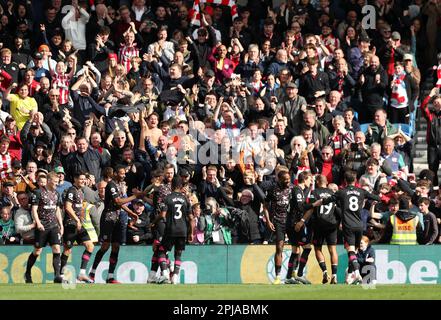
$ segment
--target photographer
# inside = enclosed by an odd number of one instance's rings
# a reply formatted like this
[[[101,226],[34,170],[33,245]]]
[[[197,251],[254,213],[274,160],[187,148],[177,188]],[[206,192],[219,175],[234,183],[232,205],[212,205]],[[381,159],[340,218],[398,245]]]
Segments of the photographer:
[[[207,244],[232,244],[231,233],[229,226],[231,222],[228,210],[220,208],[215,198],[209,197],[206,200],[205,210],[204,208],[203,213],[206,223],[205,237],[204,235],[206,245]]]
[[[29,160],[31,156],[31,152],[36,146],[37,142],[41,142],[47,145],[52,141],[52,137],[53,135],[50,129],[46,123],[44,123],[44,119],[43,115],[39,112],[32,113],[31,119],[26,122],[23,128],[20,133],[20,138],[23,143],[22,162],[23,165],[26,165]]]
[[[135,221],[134,219],[130,219],[128,224],[127,233],[127,244],[136,245],[150,243],[153,237],[152,232],[150,226],[150,221],[149,212],[146,211],[145,205],[141,199],[138,199],[133,202],[133,211],[139,218]]]
[[[357,131],[355,134],[353,143],[348,144],[341,154],[341,160],[342,166],[344,170],[351,170],[357,172],[357,176],[360,177],[365,171],[365,165],[366,161],[370,156],[369,150],[365,144],[365,136],[362,131]]]
[[[15,225],[13,219],[12,220],[11,209],[8,207],[2,207],[0,210],[0,229],[2,237],[1,242],[1,244],[18,244],[19,240],[16,233],[15,229]]]

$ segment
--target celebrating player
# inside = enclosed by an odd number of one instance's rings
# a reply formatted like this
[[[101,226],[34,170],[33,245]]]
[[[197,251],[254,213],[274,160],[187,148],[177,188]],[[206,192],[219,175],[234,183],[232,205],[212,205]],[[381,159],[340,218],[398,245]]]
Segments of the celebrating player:
[[[105,192],[104,207],[100,222],[100,241],[102,244],[95,257],[89,278],[94,281],[96,269],[107,251],[111,245],[111,252],[109,262],[109,269],[107,281],[105,282],[114,284],[119,283],[114,277],[114,271],[117,264],[122,232],[121,223],[119,217],[119,213],[121,208],[127,211],[137,220],[137,216],[129,211],[124,205],[139,197],[143,197],[144,193],[137,191],[131,196],[123,199],[123,194],[119,184],[125,180],[126,171],[124,166],[118,165],[114,175],[114,180],[111,180],[106,186]]]
[[[61,274],[63,274],[63,269],[66,264],[75,241],[79,244],[84,244],[85,249],[82,255],[80,271],[78,278],[78,280],[88,283],[94,283],[86,274],[86,268],[94,249],[94,246],[88,233],[82,224],[85,220],[83,207],[84,195],[82,189],[86,181],[86,177],[85,172],[78,172],[74,173],[74,185],[68,189],[64,201],[64,205],[65,211],[63,245],[64,249],[61,258]]]
[[[161,214],[166,220],[166,225],[165,234],[159,249],[159,262],[162,274],[157,283],[170,283],[166,259],[166,253],[174,247],[174,268],[171,283],[176,284],[178,283],[181,261],[181,257],[182,253],[185,249],[185,245],[187,238],[190,243],[193,239],[193,223],[192,225],[193,216],[190,210],[190,205],[185,195],[181,192],[182,186],[182,178],[178,176],[173,178],[172,185],[172,193],[165,197],[163,205],[161,209]],[[187,225],[191,227],[189,231]]]
[[[50,172],[46,178],[40,177],[42,186],[33,193],[31,197],[31,209],[32,217],[36,224],[34,250],[28,258],[25,275],[25,283],[32,283],[31,270],[36,260],[41,253],[43,248],[48,242],[52,248],[53,255],[54,283],[61,283],[62,281],[60,274],[61,263],[60,258],[60,251],[61,237],[63,234],[63,224],[60,207],[61,205],[61,198],[56,190],[59,180],[58,175],[54,172]]]
[[[275,273],[276,277],[273,283],[276,284],[280,284],[281,282],[280,274],[282,265],[282,255],[287,227],[286,222],[287,218],[289,201],[291,192],[290,175],[288,171],[280,171],[278,174],[278,183],[273,186],[269,191],[266,199],[264,212],[266,221],[268,228],[276,234],[276,252],[274,257],[275,267]],[[292,266],[292,259],[290,258],[289,266]],[[291,277],[289,273],[286,278]],[[288,232],[288,236],[293,233]],[[293,258],[294,252],[291,255]]]
[[[322,250],[322,246],[325,240],[331,257],[331,267],[332,271],[331,284],[337,284],[337,277],[338,257],[336,249],[338,227],[340,223],[340,210],[336,207],[335,203],[330,203],[326,205],[322,205],[305,214],[304,219],[307,220],[312,213],[313,242],[316,258],[323,273],[323,278],[322,283],[324,284],[328,282],[329,278],[326,267],[325,259]],[[311,201],[329,198],[333,195],[333,192],[327,188],[327,178],[323,175],[317,175],[315,181],[316,187],[310,196]],[[300,220],[297,225],[300,227],[304,224]]]
[[[293,188],[292,197],[290,203],[290,209],[288,217],[287,226],[288,231],[290,232],[294,231],[293,238],[293,253],[291,258],[292,260],[292,268],[288,268],[288,273],[293,273],[293,281],[287,283],[294,283],[299,282],[303,284],[310,284],[310,282],[303,274],[311,249],[312,232],[310,220],[306,220],[304,217],[309,210],[322,204],[320,200],[313,203],[309,202],[310,189],[313,182],[313,177],[310,171],[303,171],[298,176],[298,185]],[[302,247],[303,251],[299,259],[300,247]],[[298,261],[299,266],[296,274],[295,268],[297,264]],[[300,221],[302,225],[296,225]]]
[[[359,264],[357,260],[356,252],[359,246],[363,234],[363,225],[360,212],[364,205],[365,198],[377,201],[381,200],[379,196],[372,194],[365,190],[357,187],[355,187],[356,179],[356,173],[352,171],[346,171],[344,175],[347,187],[338,191],[330,197],[322,200],[325,206],[332,202],[337,202],[341,209],[342,213],[342,219],[343,233],[347,251],[348,253],[348,275],[347,284],[357,284],[362,282],[362,278],[359,271]]]

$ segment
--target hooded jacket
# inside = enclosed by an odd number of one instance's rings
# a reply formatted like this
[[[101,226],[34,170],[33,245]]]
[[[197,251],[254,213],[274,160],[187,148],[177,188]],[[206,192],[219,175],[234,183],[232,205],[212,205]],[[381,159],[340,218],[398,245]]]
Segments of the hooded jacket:
[[[393,233],[393,227],[391,222],[390,219],[387,222],[384,233],[380,241],[380,243],[390,243]],[[416,214],[412,213],[407,210],[404,210],[400,209],[396,214],[397,218],[398,218],[403,221],[408,221],[414,219],[416,216]],[[423,235],[423,229],[420,221],[419,220],[416,228],[417,240],[420,243]]]

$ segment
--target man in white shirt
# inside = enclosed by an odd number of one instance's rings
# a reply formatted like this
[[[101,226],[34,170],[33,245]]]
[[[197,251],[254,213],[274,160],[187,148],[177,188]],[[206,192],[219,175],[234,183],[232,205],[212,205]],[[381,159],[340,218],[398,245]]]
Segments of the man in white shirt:
[[[78,6],[78,4],[73,1],[69,11],[66,16],[62,20],[62,26],[65,32],[66,39],[70,40],[74,48],[80,50],[85,50],[87,46],[86,37],[86,25],[88,22],[90,17],[86,10]]]
[[[158,31],[157,35],[158,41],[155,42],[149,45],[148,49],[148,53],[160,56],[164,54],[166,58],[170,61],[174,61],[174,45],[171,41],[166,41],[168,35],[167,32],[167,27],[162,26]]]

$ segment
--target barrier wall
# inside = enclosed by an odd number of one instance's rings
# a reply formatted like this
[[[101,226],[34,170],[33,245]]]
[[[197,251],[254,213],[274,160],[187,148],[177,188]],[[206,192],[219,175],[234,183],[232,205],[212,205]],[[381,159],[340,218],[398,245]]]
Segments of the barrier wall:
[[[182,256],[183,262],[181,268],[181,283],[270,283],[274,277],[274,245],[251,245],[219,246],[188,246]],[[440,277],[441,259],[441,246],[383,246],[377,245],[376,250],[377,280],[379,284],[411,283],[415,284],[432,283],[441,283]],[[116,272],[116,278],[123,283],[145,283],[150,269],[151,247],[141,246],[125,246],[121,248]],[[0,246],[0,283],[22,283],[27,259],[33,248],[29,246]],[[53,283],[52,254],[49,248],[45,248],[35,265],[32,272],[34,283]],[[322,275],[312,251],[306,269],[306,276],[314,283],[321,283]],[[345,269],[347,265],[347,255],[342,246],[338,246],[337,250],[339,257],[338,280],[343,283]],[[96,283],[104,283],[107,273],[110,249],[97,269],[96,278]],[[79,271],[80,261],[83,247],[75,247],[67,265],[75,267],[75,272]],[[290,251],[290,246],[284,252],[283,259],[282,278],[285,278]],[[329,254],[324,246],[324,251],[329,272],[330,268]],[[94,253],[88,267],[91,267],[95,255]],[[169,260],[174,260],[172,254]]]

